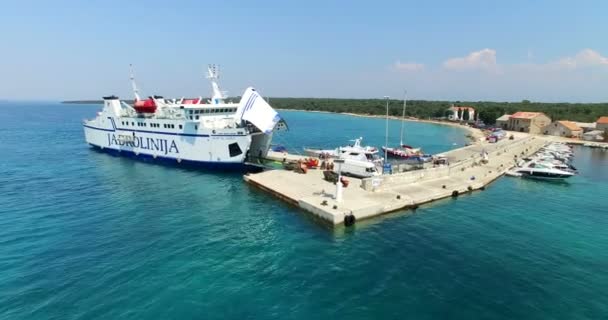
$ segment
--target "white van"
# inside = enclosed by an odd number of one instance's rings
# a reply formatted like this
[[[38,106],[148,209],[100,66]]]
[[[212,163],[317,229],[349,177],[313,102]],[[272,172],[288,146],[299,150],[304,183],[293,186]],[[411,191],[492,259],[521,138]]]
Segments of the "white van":
[[[340,170],[342,175],[346,175],[360,178],[364,178],[376,176],[380,175],[374,163],[370,162],[351,159],[342,159],[343,163],[335,163],[333,170],[336,174]]]

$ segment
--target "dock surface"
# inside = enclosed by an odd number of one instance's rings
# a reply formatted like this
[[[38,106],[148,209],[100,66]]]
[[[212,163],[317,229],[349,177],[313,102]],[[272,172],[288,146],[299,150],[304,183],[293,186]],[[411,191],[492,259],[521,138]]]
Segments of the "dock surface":
[[[414,208],[421,204],[483,188],[502,175],[515,164],[516,159],[533,154],[547,142],[531,135],[516,135],[514,140],[503,139],[497,143],[480,143],[442,153],[449,158],[449,165],[363,179],[348,177],[349,186],[343,189],[343,199],[340,203],[335,200],[336,185],[324,180],[322,170],[311,169],[305,174],[282,170],[272,170],[244,176],[245,181],[313,214],[334,225],[344,224],[345,215],[353,215],[356,221],[403,209]],[[482,163],[481,153],[485,151],[488,155],[488,163]],[[287,156],[273,154],[273,157],[284,157],[288,159],[295,159],[299,156]]]

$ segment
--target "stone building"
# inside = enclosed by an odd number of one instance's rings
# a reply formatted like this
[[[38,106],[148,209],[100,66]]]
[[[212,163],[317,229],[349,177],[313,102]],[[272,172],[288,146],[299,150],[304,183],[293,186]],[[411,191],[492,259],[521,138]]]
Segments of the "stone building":
[[[583,134],[583,129],[581,128],[575,123],[571,121],[567,121],[563,120],[564,121],[554,121],[549,125],[545,127],[544,133],[550,135],[563,137],[574,138],[581,138]]]
[[[551,123],[551,119],[548,116],[541,112],[517,112],[510,116],[505,129],[513,131],[526,132],[533,134],[540,134],[544,133],[545,129]]]

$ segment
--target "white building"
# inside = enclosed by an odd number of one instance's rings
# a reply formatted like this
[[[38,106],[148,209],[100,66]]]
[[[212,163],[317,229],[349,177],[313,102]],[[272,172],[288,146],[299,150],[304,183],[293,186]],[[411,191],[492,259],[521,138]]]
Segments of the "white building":
[[[448,109],[452,112],[448,117],[448,119],[456,121],[473,121],[475,118],[475,109],[471,107],[467,106],[457,106],[453,105]],[[466,117],[465,114],[468,109],[469,114],[469,118],[467,120],[463,119]]]
[[[604,135],[604,131],[599,130],[595,130],[593,131],[587,132],[582,135],[583,140],[590,141],[602,141],[604,140],[603,133]]]

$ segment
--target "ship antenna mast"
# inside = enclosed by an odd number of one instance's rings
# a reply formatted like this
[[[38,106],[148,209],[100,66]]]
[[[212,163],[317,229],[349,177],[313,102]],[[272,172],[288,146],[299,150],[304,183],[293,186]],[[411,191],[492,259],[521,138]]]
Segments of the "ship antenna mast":
[[[221,91],[218,83],[219,79],[219,66],[214,64],[209,64],[207,71],[207,77],[211,82],[213,91],[212,102],[214,104],[218,104],[223,103],[223,101],[226,97],[225,92]]]
[[[132,64],[130,64],[130,79],[134,96],[136,101],[140,101],[139,91],[136,84],[135,79],[134,73],[134,69]]]

